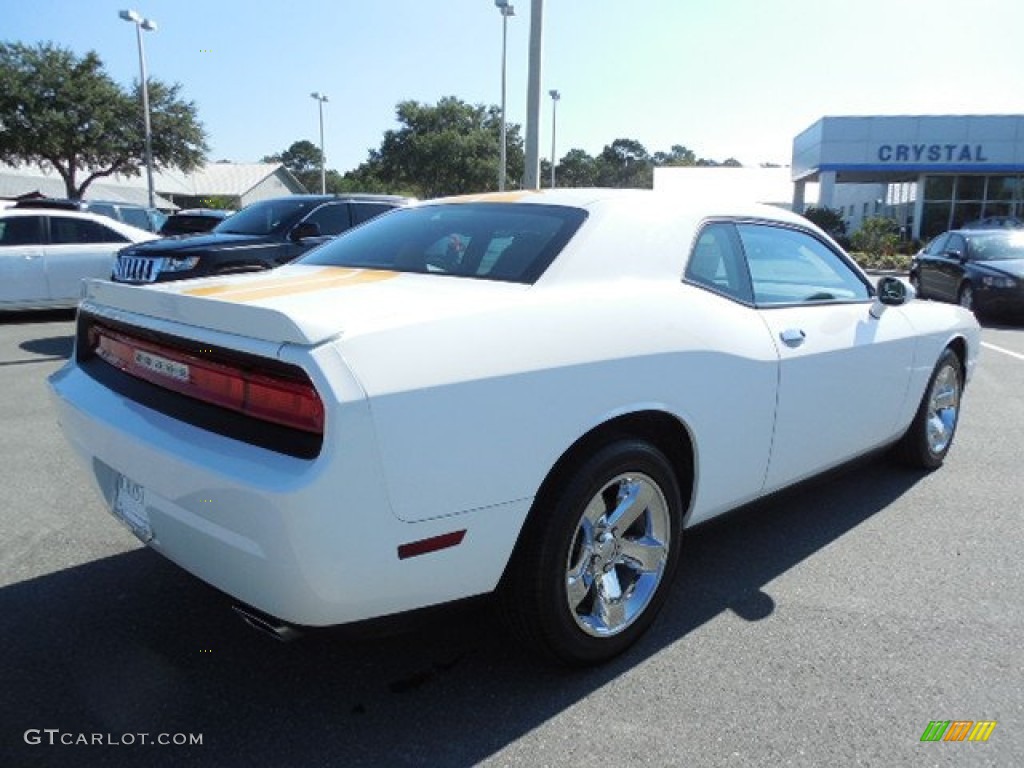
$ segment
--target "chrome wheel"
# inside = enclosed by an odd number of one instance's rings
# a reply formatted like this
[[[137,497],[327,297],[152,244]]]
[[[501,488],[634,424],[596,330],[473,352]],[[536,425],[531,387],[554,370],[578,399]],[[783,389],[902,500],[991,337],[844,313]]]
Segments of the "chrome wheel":
[[[648,475],[638,472],[617,475],[586,503],[567,556],[565,584],[568,608],[578,627],[592,637],[606,637],[618,634],[631,625],[646,609],[663,578],[670,553],[672,530],[669,504],[657,483]]]
[[[958,418],[961,392],[960,372],[954,362],[946,361],[936,374],[928,395],[926,423],[926,437],[929,450],[936,455],[944,453],[952,440]]]

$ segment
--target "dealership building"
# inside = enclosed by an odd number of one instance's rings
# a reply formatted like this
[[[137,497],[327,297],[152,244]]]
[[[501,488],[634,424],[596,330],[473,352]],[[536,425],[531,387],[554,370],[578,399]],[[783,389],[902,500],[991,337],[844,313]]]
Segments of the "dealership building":
[[[802,212],[807,204],[807,184],[816,183],[817,205],[839,210],[852,233],[866,217],[881,216],[895,218],[905,236],[926,239],[948,229],[986,217],[1024,217],[1024,115],[975,115],[969,116],[895,116],[823,117],[794,138],[792,155],[793,209]]]

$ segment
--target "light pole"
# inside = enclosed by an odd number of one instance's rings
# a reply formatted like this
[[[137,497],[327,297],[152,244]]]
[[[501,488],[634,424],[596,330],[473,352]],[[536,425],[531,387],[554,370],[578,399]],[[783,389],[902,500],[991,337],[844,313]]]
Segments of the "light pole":
[[[552,99],[553,110],[552,115],[551,164],[551,181],[550,185],[552,189],[555,188],[556,142],[557,106],[557,104],[560,99],[560,94],[558,90],[553,89],[548,92]]]
[[[541,105],[543,15],[544,0],[531,0],[530,31],[528,73],[524,189],[533,190],[540,188],[540,148],[539,121]]]
[[[314,92],[309,95],[319,102],[319,122],[320,138],[321,160],[320,164],[321,178],[321,194],[326,194],[325,158],[324,143],[323,114],[323,104],[328,101],[328,97],[324,94],[318,92]]]
[[[507,162],[506,91],[506,74],[507,26],[508,18],[514,15],[514,6],[510,5],[507,0],[494,0],[502,16],[502,53],[501,76],[501,116],[499,174],[498,185],[499,191],[504,191],[506,186]]]
[[[153,175],[152,141],[147,74],[142,34],[142,30],[156,31],[157,25],[153,20],[145,18],[133,10],[123,10],[119,12],[119,17],[134,24],[136,28],[139,56],[144,118],[145,158],[147,175],[148,201],[149,208],[155,208],[155,199]]]

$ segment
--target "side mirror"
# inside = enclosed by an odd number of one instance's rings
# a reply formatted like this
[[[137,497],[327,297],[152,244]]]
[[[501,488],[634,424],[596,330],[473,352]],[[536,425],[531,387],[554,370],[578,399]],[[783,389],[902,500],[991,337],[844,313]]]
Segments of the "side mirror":
[[[321,236],[320,226],[317,223],[309,221],[303,221],[294,227],[290,234],[291,241],[299,241],[308,238]]]
[[[877,295],[878,299],[882,304],[892,306],[898,306],[904,304],[913,297],[913,289],[909,287],[905,282],[896,277],[890,276],[884,276],[879,279],[877,286]]]

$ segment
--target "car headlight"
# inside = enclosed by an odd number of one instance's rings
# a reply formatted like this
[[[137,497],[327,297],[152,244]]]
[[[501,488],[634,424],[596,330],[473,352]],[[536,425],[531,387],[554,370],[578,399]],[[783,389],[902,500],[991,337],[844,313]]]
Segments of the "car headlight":
[[[187,271],[192,269],[199,263],[199,256],[191,256],[189,257],[165,257],[161,270],[163,272],[172,272]]]
[[[986,287],[993,288],[1002,288],[1007,289],[1016,287],[1017,283],[1013,278],[1006,276],[983,276],[981,279],[982,284]]]

